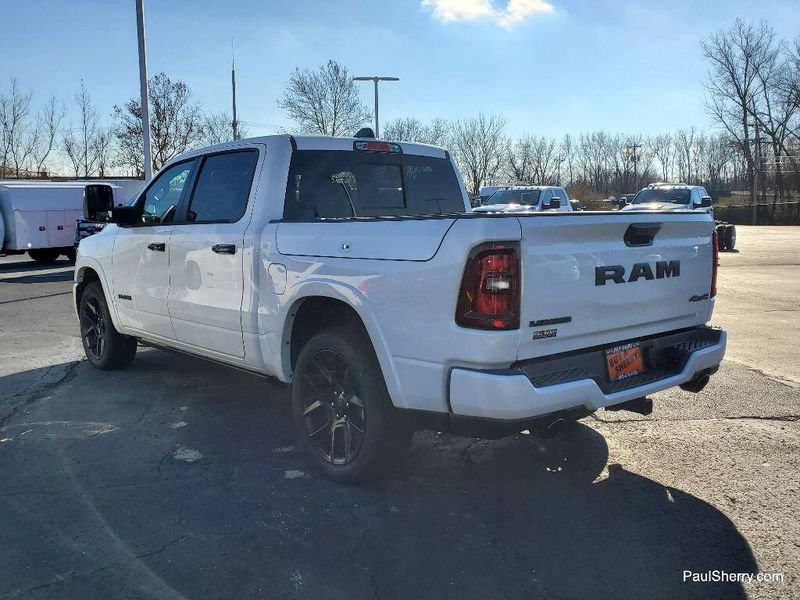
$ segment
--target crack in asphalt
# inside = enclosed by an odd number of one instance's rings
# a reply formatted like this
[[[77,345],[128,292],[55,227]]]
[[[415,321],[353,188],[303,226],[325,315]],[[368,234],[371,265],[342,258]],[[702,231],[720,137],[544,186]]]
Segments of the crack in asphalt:
[[[356,514],[356,511],[352,505],[347,505],[348,512],[352,520],[359,526],[362,533],[361,539],[362,543],[357,546],[360,551],[359,563],[364,570],[369,574],[373,595],[376,600],[381,600],[379,588],[379,583],[372,570],[367,563],[367,559],[368,555],[373,555],[376,550],[369,535],[369,523]]]
[[[22,590],[16,590],[4,597],[8,598],[15,598],[27,595],[35,591],[52,588],[61,584],[92,577],[109,569],[120,566],[124,566],[132,562],[143,560],[164,552],[173,546],[179,543],[190,536],[185,534],[163,545],[152,551],[137,555],[128,560],[115,562],[89,571],[79,572],[69,571],[65,573],[60,573],[54,576],[51,581],[35,585],[29,588]]]
[[[48,396],[52,390],[59,386],[72,380],[77,374],[77,368],[82,361],[78,360],[66,364],[63,375],[54,381],[41,384],[38,381],[31,384],[21,391],[7,399],[12,404],[10,412],[0,418],[0,430],[21,410]],[[63,367],[63,365],[56,365],[47,368],[47,372],[44,375],[45,377],[54,369]]]

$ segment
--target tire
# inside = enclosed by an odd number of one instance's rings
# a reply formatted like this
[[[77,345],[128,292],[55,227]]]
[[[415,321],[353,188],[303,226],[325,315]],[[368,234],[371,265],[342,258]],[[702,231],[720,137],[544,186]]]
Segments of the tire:
[[[60,251],[58,249],[50,248],[41,248],[39,249],[33,249],[28,251],[30,258],[39,263],[50,263],[56,261],[60,255]]]
[[[725,225],[725,249],[728,251],[733,251],[735,247],[736,241],[736,231],[734,225]]]
[[[114,370],[126,368],[134,359],[138,345],[134,338],[123,335],[116,331],[112,321],[101,285],[97,280],[88,284],[81,295],[79,310],[81,337],[87,359],[92,366],[101,370]]]
[[[717,237],[718,249],[720,252],[725,251],[726,247],[725,246],[725,225],[717,224],[715,229]]]
[[[298,356],[292,384],[292,411],[299,442],[312,461],[315,468],[331,479],[341,483],[360,483],[386,472],[404,455],[414,433],[390,401],[379,364],[370,343],[364,336],[345,329],[335,328],[320,332],[307,342]]]

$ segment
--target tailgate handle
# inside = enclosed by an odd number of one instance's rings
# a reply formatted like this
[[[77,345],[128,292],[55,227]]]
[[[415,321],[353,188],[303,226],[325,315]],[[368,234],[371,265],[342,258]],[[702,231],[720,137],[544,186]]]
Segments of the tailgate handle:
[[[648,246],[652,245],[655,236],[662,227],[662,223],[633,223],[628,226],[623,239],[626,245],[632,247]]]

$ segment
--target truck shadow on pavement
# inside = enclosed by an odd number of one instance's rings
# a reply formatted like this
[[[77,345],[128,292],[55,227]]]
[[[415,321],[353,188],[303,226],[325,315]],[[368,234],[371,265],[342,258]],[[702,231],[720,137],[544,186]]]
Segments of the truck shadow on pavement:
[[[0,430],[0,476],[5,483],[0,500],[4,560],[0,566],[0,597],[19,595],[98,598],[116,596],[279,598],[427,598],[746,597],[741,583],[683,583],[683,571],[755,572],[758,568],[748,544],[726,516],[705,501],[608,462],[607,440],[586,424],[577,424],[563,437],[544,444],[524,434],[496,441],[480,441],[431,432],[417,432],[410,456],[398,471],[378,482],[358,487],[339,486],[313,473],[294,443],[287,386],[159,351],[142,351],[126,372],[102,373],[81,364],[75,375],[9,419]]]
[[[0,262],[0,273],[11,272],[32,272],[57,268],[72,268],[73,264],[69,262],[66,258],[62,257],[57,260],[49,263],[40,263],[32,260],[26,261],[4,261]]]
[[[13,284],[36,284],[71,281],[74,279],[74,270],[70,268],[56,272],[38,273],[24,275],[4,276],[0,278],[0,283]]]

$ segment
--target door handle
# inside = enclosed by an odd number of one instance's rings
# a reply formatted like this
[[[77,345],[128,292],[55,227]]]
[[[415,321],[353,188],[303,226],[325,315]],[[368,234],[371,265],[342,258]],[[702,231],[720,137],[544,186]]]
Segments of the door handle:
[[[235,254],[236,250],[235,244],[217,244],[212,247],[212,251],[219,254]]]
[[[166,247],[165,243],[152,243],[148,244],[147,248],[152,251],[164,252],[166,248]]]

